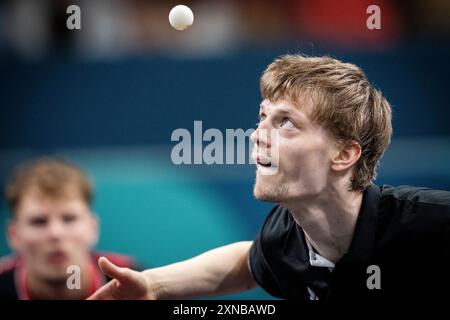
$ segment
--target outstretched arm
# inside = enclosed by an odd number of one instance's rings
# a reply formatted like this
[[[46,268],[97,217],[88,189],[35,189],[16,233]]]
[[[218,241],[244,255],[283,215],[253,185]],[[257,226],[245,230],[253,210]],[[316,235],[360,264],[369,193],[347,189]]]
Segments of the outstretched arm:
[[[114,265],[105,258],[99,258],[99,265],[105,274],[114,279],[93,294],[89,299],[185,299],[226,294],[243,291],[256,287],[256,284],[251,275],[247,263],[248,255],[252,241],[234,243],[208,251],[198,256],[187,260],[162,267],[147,270],[142,272],[138,272],[125,268],[120,268]]]

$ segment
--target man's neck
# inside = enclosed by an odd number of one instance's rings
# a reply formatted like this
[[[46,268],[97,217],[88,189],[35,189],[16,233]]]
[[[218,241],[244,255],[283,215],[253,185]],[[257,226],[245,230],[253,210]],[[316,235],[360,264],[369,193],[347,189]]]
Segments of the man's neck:
[[[290,211],[294,219],[302,228],[308,241],[318,252],[322,256],[333,262],[337,262],[349,249],[355,228],[362,202],[363,192],[348,191],[346,187],[330,187],[330,188],[313,197],[305,200],[281,204]]]

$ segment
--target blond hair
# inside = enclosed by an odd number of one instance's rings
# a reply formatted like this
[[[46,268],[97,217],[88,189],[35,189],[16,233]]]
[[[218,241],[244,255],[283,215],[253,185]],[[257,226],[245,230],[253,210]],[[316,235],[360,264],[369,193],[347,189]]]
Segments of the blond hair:
[[[54,198],[60,197],[65,195],[71,191],[77,192],[82,199],[89,205],[91,204],[93,191],[92,186],[86,174],[78,167],[66,160],[46,157],[30,161],[17,167],[6,186],[5,192],[8,205],[12,213],[16,210],[19,203],[24,194],[31,190],[36,190],[46,196]]]
[[[338,60],[327,56],[319,57],[308,57],[301,55],[286,55],[277,59],[269,65],[262,75],[260,82],[261,95],[265,99],[276,101],[287,98],[294,105],[306,96],[311,98],[313,102],[313,109],[312,118],[327,129],[339,141],[344,144],[356,141],[361,147],[362,153],[354,168],[353,175],[350,182],[350,190],[357,190],[361,191],[367,188],[375,177],[379,160],[388,146],[392,135],[391,114],[391,107],[380,91],[371,85],[363,71],[355,65],[350,63],[344,63]]]

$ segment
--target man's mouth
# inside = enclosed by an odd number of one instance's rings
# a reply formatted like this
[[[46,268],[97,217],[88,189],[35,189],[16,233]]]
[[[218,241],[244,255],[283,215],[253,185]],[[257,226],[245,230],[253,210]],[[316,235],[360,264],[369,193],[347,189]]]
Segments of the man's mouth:
[[[270,159],[264,158],[258,156],[256,161],[258,165],[265,167],[271,167],[272,163],[271,163]]]
[[[278,171],[279,165],[279,161],[278,157],[274,157],[268,156],[267,151],[268,150],[264,150],[258,149],[260,150],[253,150],[252,157],[253,160],[259,172],[264,175],[272,175],[277,173]]]
[[[66,253],[64,251],[60,250],[56,250],[47,255],[47,260],[48,262],[53,265],[60,265],[64,264],[68,261],[68,257]]]
[[[279,169],[277,165],[273,162],[267,159],[263,160],[257,159],[256,164],[257,170],[257,174],[260,175],[268,176],[272,176],[278,173]]]

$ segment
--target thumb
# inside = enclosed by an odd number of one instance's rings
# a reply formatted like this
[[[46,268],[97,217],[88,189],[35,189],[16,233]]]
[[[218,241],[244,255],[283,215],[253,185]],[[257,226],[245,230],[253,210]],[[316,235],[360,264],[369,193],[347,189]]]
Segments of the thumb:
[[[98,261],[98,264],[103,273],[111,278],[116,279],[120,281],[126,279],[126,277],[125,268],[121,268],[115,265],[106,258],[104,257],[100,257]]]

